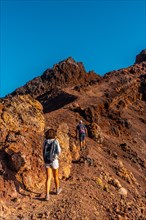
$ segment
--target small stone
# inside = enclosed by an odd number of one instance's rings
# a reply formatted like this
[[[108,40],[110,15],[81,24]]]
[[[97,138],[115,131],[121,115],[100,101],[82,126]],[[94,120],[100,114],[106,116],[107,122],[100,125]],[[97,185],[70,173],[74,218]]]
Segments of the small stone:
[[[18,217],[16,218],[23,219],[24,219],[24,216],[21,214],[20,214],[16,216]]]
[[[43,217],[43,213],[38,213],[37,216],[37,218],[42,218]]]
[[[122,187],[118,179],[115,179],[114,182],[115,186],[119,188],[123,188]]]
[[[118,156],[116,152],[113,152],[113,156],[116,160]]]
[[[117,218],[117,220],[125,220],[125,218],[124,218],[120,215],[118,215]]]
[[[119,192],[119,194],[123,197],[127,197],[127,195],[128,191],[123,187],[121,187],[118,192]]]
[[[120,159],[118,162],[119,167],[122,168],[123,168],[123,163]]]

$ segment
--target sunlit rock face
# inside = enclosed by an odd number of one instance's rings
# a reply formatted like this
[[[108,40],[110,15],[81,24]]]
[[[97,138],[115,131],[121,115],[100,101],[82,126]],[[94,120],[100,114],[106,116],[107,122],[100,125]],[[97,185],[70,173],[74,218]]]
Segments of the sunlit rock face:
[[[11,197],[15,196],[23,189],[39,192],[44,188],[46,179],[43,159],[42,157],[42,153],[44,137],[45,120],[44,115],[42,112],[43,108],[39,102],[28,95],[19,95],[9,99],[9,98],[2,101],[0,105],[1,109],[1,121],[0,130],[1,142],[0,149],[1,153],[0,155],[1,159],[0,168],[1,175],[0,177],[1,193],[2,197]],[[62,149],[61,160],[61,165],[60,178],[65,177],[65,178],[69,177],[70,173],[72,159],[71,154],[69,148],[69,143],[68,128],[67,124],[60,124],[57,133],[57,137],[60,143]]]
[[[1,115],[0,134],[1,140],[0,147],[1,155],[0,153],[1,161],[1,182],[0,184],[2,188],[1,191],[2,196],[12,196],[13,192],[18,192],[23,188],[30,190],[40,189],[44,183],[44,179],[42,175],[42,156],[41,158],[42,150],[42,144],[45,124],[45,120],[42,111],[43,110],[42,106],[38,101],[34,100],[31,96],[27,95],[22,96],[18,95],[10,99],[5,99],[0,103],[1,109]]]

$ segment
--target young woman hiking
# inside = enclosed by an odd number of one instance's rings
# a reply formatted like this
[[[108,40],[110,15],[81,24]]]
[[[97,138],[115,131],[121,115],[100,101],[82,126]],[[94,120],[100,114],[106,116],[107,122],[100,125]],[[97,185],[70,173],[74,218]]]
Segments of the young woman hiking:
[[[43,150],[43,156],[46,169],[46,195],[45,200],[47,200],[48,201],[50,197],[49,192],[50,194],[50,187],[52,176],[53,174],[56,190],[56,194],[59,194],[62,190],[60,187],[59,182],[58,171],[59,165],[58,156],[60,155],[61,151],[61,149],[59,143],[55,138],[56,134],[56,131],[52,129],[48,129],[45,134],[45,138]]]

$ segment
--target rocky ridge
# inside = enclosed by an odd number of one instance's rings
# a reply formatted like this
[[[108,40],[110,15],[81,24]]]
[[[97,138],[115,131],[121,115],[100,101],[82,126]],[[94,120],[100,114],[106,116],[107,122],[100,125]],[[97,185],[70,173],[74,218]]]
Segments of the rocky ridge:
[[[1,160],[0,167],[1,205],[1,219],[67,219],[117,219],[121,220],[130,219],[145,219],[146,187],[145,189],[146,164],[145,160],[146,154],[146,139],[145,135],[146,125],[146,68],[145,49],[137,57],[134,65],[117,71],[110,72],[101,77],[92,72],[86,73],[82,63],[76,63],[71,57],[57,64],[51,69],[46,70],[42,75],[29,82],[23,87],[19,88],[10,95],[1,100],[0,106],[1,112],[1,135],[0,156]],[[47,203],[43,200],[44,196],[45,172],[43,167],[42,152],[41,154],[44,131],[48,126],[57,129],[57,138],[59,139],[62,149],[62,155],[60,159],[60,176],[63,192],[57,198],[53,193],[53,183],[52,185],[51,200]],[[88,135],[85,149],[80,149],[79,144],[76,140],[75,129],[79,119],[82,119],[88,128]]]
[[[89,84],[93,84],[97,82],[101,77],[96,74],[92,71],[88,73],[86,72],[82,63],[80,62],[76,62],[73,58],[69,57],[69,58],[56,64],[51,68],[47,69],[40,77],[37,77],[27,83],[22,87],[18,88],[17,90],[12,93],[12,95],[19,94],[23,95],[24,94],[31,94],[32,97],[37,98],[37,97],[42,95],[47,92],[51,92],[52,89],[56,88],[60,89],[62,88],[80,85],[84,85],[85,86]]]

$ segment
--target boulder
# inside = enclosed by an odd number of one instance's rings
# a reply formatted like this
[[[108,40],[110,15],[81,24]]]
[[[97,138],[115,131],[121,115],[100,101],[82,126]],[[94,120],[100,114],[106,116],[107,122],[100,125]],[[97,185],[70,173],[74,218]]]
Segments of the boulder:
[[[62,152],[61,151],[60,160],[60,167],[59,174],[60,178],[68,178],[70,175],[72,160],[72,158],[69,146],[69,134],[68,136],[69,129],[68,125],[65,123],[61,123],[58,128],[57,131],[57,138],[60,144]]]
[[[44,110],[39,102],[28,95],[23,96],[19,95],[12,98],[8,98],[3,100],[3,106],[0,119],[1,121],[0,127],[2,140],[0,144],[1,153],[0,156],[2,166],[1,171],[2,175],[0,181],[2,196],[6,197],[12,196],[13,192],[19,192],[20,188],[32,190],[40,190],[40,189],[44,183],[44,178],[42,178],[42,168],[43,164],[42,159],[42,142],[44,131],[45,122],[42,110]],[[37,185],[39,181],[42,184]]]
[[[94,139],[96,142],[101,144],[102,143],[104,138],[102,132],[102,131],[99,125],[94,122],[90,124],[88,128],[89,137]]]

